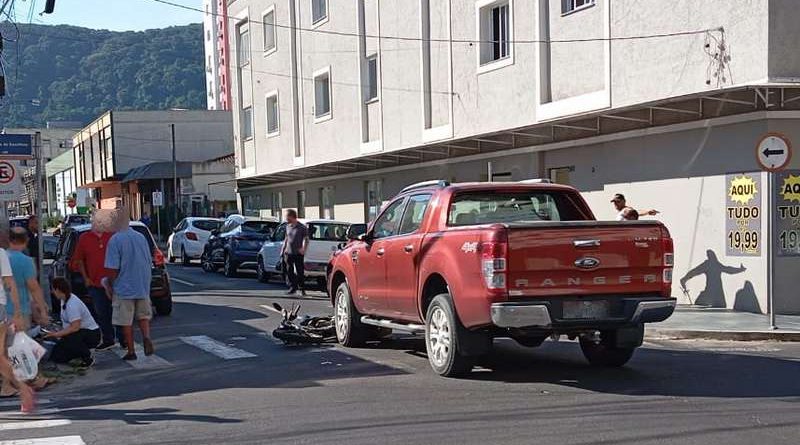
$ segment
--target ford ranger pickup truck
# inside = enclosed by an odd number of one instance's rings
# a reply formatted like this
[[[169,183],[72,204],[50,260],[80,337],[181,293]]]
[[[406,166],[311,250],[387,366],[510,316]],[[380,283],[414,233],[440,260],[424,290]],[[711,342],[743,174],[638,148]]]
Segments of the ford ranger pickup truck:
[[[477,358],[490,352],[494,337],[510,337],[525,346],[539,346],[547,337],[565,335],[578,341],[589,363],[602,366],[623,366],[643,340],[644,323],[664,321],[673,313],[677,301],[671,297],[673,243],[667,228],[658,221],[597,221],[577,189],[545,182],[449,184],[445,181],[431,181],[407,187],[387,204],[366,232],[334,254],[329,265],[328,291],[332,301],[338,341],[345,346],[357,346],[394,330],[424,333],[428,358],[434,371],[443,376],[454,376],[470,371]]]

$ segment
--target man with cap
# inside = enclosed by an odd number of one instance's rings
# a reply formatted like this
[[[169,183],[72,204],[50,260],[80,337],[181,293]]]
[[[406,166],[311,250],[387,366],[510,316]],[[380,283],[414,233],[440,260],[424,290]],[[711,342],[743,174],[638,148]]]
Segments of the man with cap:
[[[617,193],[610,202],[613,204],[618,213],[616,219],[617,221],[636,220],[642,215],[654,216],[660,213],[659,211],[653,209],[642,211],[638,211],[627,205],[625,196],[623,194]]]

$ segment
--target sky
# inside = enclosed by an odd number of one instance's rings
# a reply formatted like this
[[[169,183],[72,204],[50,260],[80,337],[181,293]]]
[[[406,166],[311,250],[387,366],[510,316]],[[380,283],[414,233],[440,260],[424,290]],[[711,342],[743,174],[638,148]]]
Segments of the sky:
[[[107,29],[117,31],[141,30],[202,22],[202,13],[198,11],[190,11],[159,3],[152,0],[56,0],[54,13],[50,15],[39,14],[44,8],[45,0],[15,0],[16,17],[18,22],[27,23],[31,2],[35,2],[33,23],[44,24],[64,24],[99,29]],[[174,3],[178,3],[202,10],[202,0],[168,0]]]

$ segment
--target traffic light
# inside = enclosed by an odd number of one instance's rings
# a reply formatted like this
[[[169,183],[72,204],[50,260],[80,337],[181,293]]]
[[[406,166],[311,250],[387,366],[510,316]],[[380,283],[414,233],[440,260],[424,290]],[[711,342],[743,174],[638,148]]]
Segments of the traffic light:
[[[49,14],[53,13],[54,11],[55,4],[55,0],[47,0],[45,6],[44,13]]]

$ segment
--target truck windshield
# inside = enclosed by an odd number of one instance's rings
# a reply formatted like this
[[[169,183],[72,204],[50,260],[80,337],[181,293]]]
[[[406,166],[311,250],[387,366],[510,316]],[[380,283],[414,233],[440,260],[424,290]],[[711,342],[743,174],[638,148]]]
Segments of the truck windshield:
[[[309,233],[309,237],[311,240],[334,241],[345,241],[349,225],[345,224],[321,223],[308,223]]]
[[[557,191],[503,192],[479,191],[481,192],[470,192],[456,195],[451,204],[448,216],[448,225],[453,226],[530,221],[563,221],[586,220],[579,208],[566,193]]]

